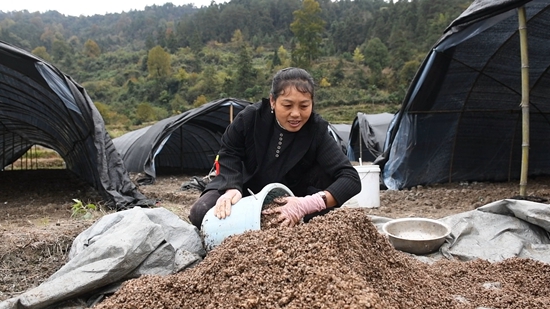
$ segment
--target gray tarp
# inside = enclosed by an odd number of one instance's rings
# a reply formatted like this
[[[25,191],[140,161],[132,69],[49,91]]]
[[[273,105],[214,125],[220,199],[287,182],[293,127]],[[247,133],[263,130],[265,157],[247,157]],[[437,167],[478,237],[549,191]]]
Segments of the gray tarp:
[[[164,208],[153,209],[134,207],[134,208],[107,215],[79,235],[74,241],[69,254],[69,261],[46,281],[37,287],[29,290],[18,296],[0,303],[0,309],[42,308],[58,304],[74,298],[84,298],[91,302],[101,300],[105,294],[114,292],[124,280],[147,274],[165,275],[175,273],[200,262],[206,254],[197,228],[182,220],[178,216]]]
[[[145,274],[154,274],[165,275],[174,273],[201,261],[206,254],[197,229],[166,209],[142,209],[137,207],[131,210],[123,211],[106,216],[76,238],[71,249],[69,262],[42,284],[16,297],[0,303],[0,309],[41,308],[74,298],[86,296],[91,301],[101,300],[104,294],[114,292],[122,281]],[[431,262],[446,258],[468,261],[477,258],[495,262],[514,257],[534,259],[546,263],[550,263],[550,205],[522,200],[505,199],[491,203],[474,210],[457,214],[439,219],[451,227],[452,231],[450,236],[437,253],[424,256],[413,256],[425,262]],[[380,231],[389,218],[372,216],[372,221]]]
[[[334,125],[330,123],[329,123],[328,127],[328,131],[331,136],[337,143],[341,148],[345,155],[346,153],[347,155],[347,143],[348,135],[342,128],[343,125]]]
[[[332,124],[332,126],[339,136],[341,137],[342,141],[342,142],[346,147],[347,148],[349,136],[350,135],[351,125],[349,124]]]
[[[450,236],[442,246],[439,251],[430,255],[418,257],[424,261],[436,260],[444,257],[466,261],[479,258],[493,262],[497,262],[512,257],[529,258],[550,264],[550,205],[541,203],[521,200],[505,199],[488,204],[471,211],[465,212],[439,219],[450,226],[452,231]],[[383,217],[373,217],[373,221],[380,231],[383,224],[392,219]]]

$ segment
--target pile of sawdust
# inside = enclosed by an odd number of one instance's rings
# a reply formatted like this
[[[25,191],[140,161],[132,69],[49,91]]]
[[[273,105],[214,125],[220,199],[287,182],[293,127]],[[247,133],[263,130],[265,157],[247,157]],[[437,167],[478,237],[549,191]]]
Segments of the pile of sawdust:
[[[363,209],[342,209],[293,228],[273,228],[230,237],[209,253],[205,259],[195,267],[171,276],[146,276],[126,282],[121,289],[96,307],[101,308],[460,308],[550,308],[550,266],[537,261],[515,258],[492,264],[482,260],[464,262],[443,260],[432,264],[423,263],[415,258],[394,249],[376,229]]]

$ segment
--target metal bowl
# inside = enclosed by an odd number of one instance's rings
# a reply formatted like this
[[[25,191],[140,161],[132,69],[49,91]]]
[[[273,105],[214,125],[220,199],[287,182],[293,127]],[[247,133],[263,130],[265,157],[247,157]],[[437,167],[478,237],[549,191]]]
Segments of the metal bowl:
[[[395,219],[385,223],[382,228],[384,233],[388,236],[390,243],[398,250],[419,255],[423,255],[437,251],[444,242],[446,237],[450,235],[451,229],[445,224],[437,220],[422,218],[403,218],[399,219]]]

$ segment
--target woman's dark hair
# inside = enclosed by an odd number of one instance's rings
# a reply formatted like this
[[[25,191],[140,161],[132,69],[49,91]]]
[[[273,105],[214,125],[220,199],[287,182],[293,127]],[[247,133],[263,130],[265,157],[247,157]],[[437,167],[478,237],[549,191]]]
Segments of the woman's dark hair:
[[[288,67],[280,70],[274,76],[272,81],[272,85],[270,93],[275,101],[277,98],[287,87],[292,86],[302,93],[310,93],[313,102],[314,94],[314,81],[310,74],[306,70],[299,68],[292,67]]]

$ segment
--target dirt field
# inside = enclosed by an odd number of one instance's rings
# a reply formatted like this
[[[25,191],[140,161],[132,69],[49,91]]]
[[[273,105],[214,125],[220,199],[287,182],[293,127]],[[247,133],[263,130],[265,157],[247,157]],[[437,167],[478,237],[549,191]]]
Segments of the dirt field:
[[[74,177],[65,170],[42,170],[40,171],[11,171],[1,172],[0,183],[0,210],[2,214],[0,221],[0,301],[10,298],[38,285],[59,269],[65,263],[68,252],[74,238],[101,216],[112,211],[105,208],[100,198],[94,190]],[[494,201],[517,196],[519,192],[518,182],[511,183],[477,183],[443,184],[400,191],[381,191],[380,195],[381,207],[374,209],[362,209],[366,215],[378,215],[392,218],[413,217],[441,218],[450,215],[471,210]],[[157,199],[159,206],[167,208],[186,220],[190,206],[199,195],[199,191],[181,191],[181,185],[195,175],[182,175],[178,176],[159,176],[154,185],[140,187],[140,191],[150,198]],[[550,198],[550,178],[529,179],[527,194],[540,202]],[[73,214],[74,199],[82,200],[83,205],[91,203],[98,207],[98,211],[91,211],[92,218],[86,219],[83,214]],[[370,301],[375,303],[377,296]],[[372,238],[373,243],[380,241]]]

